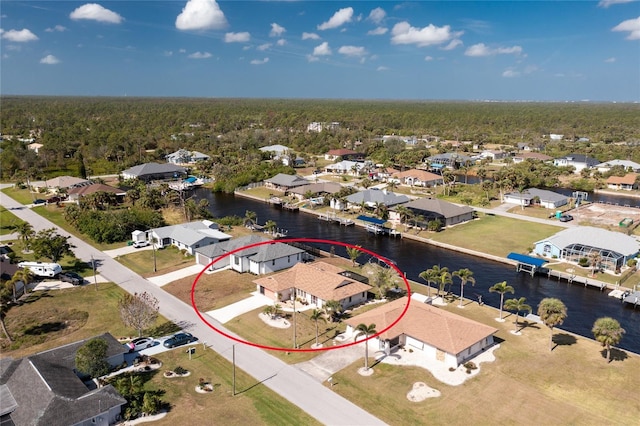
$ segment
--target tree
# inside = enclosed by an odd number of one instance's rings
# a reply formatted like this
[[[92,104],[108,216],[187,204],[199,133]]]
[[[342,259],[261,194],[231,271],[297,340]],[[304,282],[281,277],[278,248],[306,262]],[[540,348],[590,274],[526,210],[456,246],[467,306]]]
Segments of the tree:
[[[494,284],[492,287],[488,288],[490,292],[496,292],[500,294],[500,314],[499,319],[502,320],[502,316],[504,300],[504,294],[508,292],[509,293],[513,294],[515,291],[513,287],[508,285],[506,281],[505,281]]]
[[[70,236],[64,236],[57,234],[55,227],[39,231],[33,239],[32,238],[31,246],[37,258],[45,257],[49,259],[54,263],[61,259],[64,255],[73,255],[72,248],[76,247],[69,242]]]
[[[23,244],[25,250],[30,250],[30,241],[35,233],[33,227],[30,223],[22,221],[13,226],[15,231],[18,235],[20,240]]]
[[[361,246],[359,245],[355,245],[357,246],[351,246],[346,248],[347,253],[349,257],[352,262],[352,266],[356,266],[356,262],[357,258],[363,253],[360,250]]]
[[[610,317],[603,317],[596,320],[593,326],[592,331],[596,340],[602,344],[607,350],[607,360],[611,363],[611,346],[617,344],[622,339],[622,335],[626,332],[620,325],[618,321]]]
[[[397,276],[396,272],[391,268],[386,268],[375,263],[368,263],[365,267],[365,271],[369,278],[369,284],[377,290],[377,297],[382,300],[386,295],[387,290],[393,286],[396,282]]]
[[[506,300],[504,304],[504,309],[511,311],[516,311],[517,315],[515,321],[515,325],[514,332],[518,332],[517,331],[519,316],[519,311],[529,311],[531,314],[532,308],[530,305],[526,304],[526,297],[522,297],[518,299],[515,298]]]
[[[438,294],[443,293],[446,287],[446,285],[450,285],[452,282],[451,274],[449,272],[448,268],[446,267],[441,268],[439,265],[434,265],[432,268],[434,275],[436,279],[436,283],[438,284]]]
[[[316,336],[315,341],[315,345],[318,346],[319,331],[318,326],[318,321],[323,320],[321,321],[326,321],[323,315],[324,315],[323,311],[319,309],[314,309],[310,315],[310,319],[315,322],[315,332]]]
[[[601,261],[602,261],[602,257],[600,253],[600,251],[595,251],[590,254],[590,259],[592,268],[592,277],[595,277],[597,271],[599,270]]]
[[[272,320],[275,320],[279,314],[280,313],[281,305],[277,303],[275,303],[272,305],[266,306],[263,311],[264,314],[270,316]]]
[[[556,298],[543,298],[539,304],[537,313],[541,320],[551,331],[549,345],[549,349],[552,350],[553,338],[553,328],[557,325],[561,325],[567,316],[567,311],[566,307],[562,301]]]
[[[76,369],[80,372],[88,375],[93,378],[102,376],[108,374],[110,370],[110,366],[106,359],[108,344],[103,338],[93,338],[86,343],[77,350],[75,358],[75,363]]]
[[[331,322],[334,322],[335,318],[337,317],[339,313],[343,311],[343,308],[340,302],[336,300],[329,300],[324,303],[323,307],[326,314],[330,319]]]
[[[24,289],[24,293],[26,293],[28,286],[33,280],[35,276],[32,271],[28,268],[24,268],[16,271],[12,277],[7,284],[12,287],[13,301],[16,302],[16,295],[17,291],[16,290],[18,281],[23,283]]]
[[[438,279],[437,275],[433,269],[429,269],[422,271],[419,275],[419,277],[427,282],[428,286],[428,296],[430,299],[431,283],[437,284]]]
[[[158,317],[159,303],[157,299],[146,291],[142,293],[126,294],[120,299],[118,304],[121,318],[125,326],[133,328],[138,331],[138,336],[142,336],[142,330],[148,327],[154,323]]]
[[[274,234],[277,229],[277,224],[276,222],[272,220],[268,220],[265,224],[265,228],[269,233]]]
[[[0,327],[10,344],[14,342],[6,327],[5,320],[7,314],[10,308],[12,307],[14,298],[13,298],[11,289],[9,288],[12,286],[7,283],[3,283],[0,286]]]
[[[257,213],[253,211],[247,210],[246,210],[243,224],[245,225],[243,226],[251,227],[256,224],[257,217]]]
[[[359,336],[364,335],[365,337],[365,371],[369,370],[368,361],[368,338],[369,336],[377,333],[375,324],[371,324],[367,326],[366,324],[362,323],[356,327],[357,334],[356,332],[355,338],[357,339]]]
[[[467,268],[466,268],[455,271],[451,276],[455,276],[459,278],[461,282],[460,285],[461,285],[460,302],[459,306],[462,307],[463,305],[463,298],[464,286],[468,281],[474,286],[476,281],[473,277],[473,272]]]

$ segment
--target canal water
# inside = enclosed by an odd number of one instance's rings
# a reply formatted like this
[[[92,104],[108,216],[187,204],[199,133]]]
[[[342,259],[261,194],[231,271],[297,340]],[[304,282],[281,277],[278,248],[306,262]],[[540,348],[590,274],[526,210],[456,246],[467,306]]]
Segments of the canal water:
[[[194,198],[209,200],[209,209],[215,217],[236,215],[244,218],[246,210],[256,211],[258,223],[263,224],[268,220],[273,220],[281,230],[286,231],[287,238],[312,238],[333,240],[361,246],[395,262],[411,281],[421,282],[419,273],[437,264],[452,271],[467,267],[474,272],[475,286],[465,285],[465,298],[473,300],[482,295],[482,301],[491,306],[499,307],[500,294],[488,292],[489,287],[504,280],[515,289],[515,294],[505,294],[505,299],[516,297],[525,297],[535,313],[539,302],[546,297],[557,297],[567,305],[568,316],[561,328],[586,337],[593,338],[591,330],[596,319],[606,316],[616,318],[627,332],[618,346],[636,353],[640,353],[640,307],[635,309],[614,298],[607,296],[608,290],[602,292],[596,289],[545,278],[537,275],[533,277],[525,273],[517,273],[513,266],[436,247],[408,239],[374,235],[359,227],[347,227],[325,222],[310,214],[282,210],[265,203],[228,194],[212,193],[205,189],[197,189]],[[451,290],[455,295],[460,293],[459,280],[455,278]],[[335,245],[336,255],[347,257],[344,247]],[[360,256],[357,262],[367,261],[366,257]],[[319,247],[326,251],[330,247]]]

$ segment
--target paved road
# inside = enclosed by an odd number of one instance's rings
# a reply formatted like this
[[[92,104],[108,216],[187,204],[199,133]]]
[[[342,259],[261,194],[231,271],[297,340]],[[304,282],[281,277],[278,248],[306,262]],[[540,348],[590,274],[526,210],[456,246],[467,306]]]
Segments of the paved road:
[[[329,425],[377,425],[385,423],[369,413],[333,392],[308,374],[294,366],[289,365],[260,349],[236,343],[235,358],[237,367],[241,369],[256,379],[256,383],[261,383],[296,405],[322,423]],[[235,342],[212,330],[202,322],[191,307],[125,267],[89,244],[59,228],[59,235],[70,235],[76,257],[86,262],[90,262],[92,257],[96,260],[100,274],[110,281],[116,283],[129,293],[142,292],[146,291],[158,299],[161,314],[198,337],[209,347],[230,361],[232,360],[232,350]],[[5,194],[0,192],[0,204],[11,211],[20,218],[32,224],[36,231],[57,226],[38,214],[26,208]],[[213,325],[231,335],[234,335],[211,318]]]

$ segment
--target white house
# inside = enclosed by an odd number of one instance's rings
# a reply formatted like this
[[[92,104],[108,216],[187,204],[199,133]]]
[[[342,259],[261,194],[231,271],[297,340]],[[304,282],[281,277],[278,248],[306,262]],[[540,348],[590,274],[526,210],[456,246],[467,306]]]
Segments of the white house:
[[[166,226],[148,231],[148,240],[155,239],[158,248],[163,248],[167,246],[172,245],[181,250],[186,250],[189,254],[193,255],[195,249],[231,239],[231,235],[226,234],[220,231],[218,224],[207,220],[195,221],[177,225]]]
[[[364,162],[359,162],[347,160],[342,160],[342,161],[325,166],[325,171],[329,173],[350,175],[357,176],[360,174],[361,170],[365,169],[366,163]]]
[[[184,149],[179,149],[179,150],[166,156],[167,162],[173,164],[194,164],[198,162],[208,160],[210,157],[207,155],[197,151],[191,151]]]
[[[622,166],[625,171],[640,173],[640,164],[629,160],[620,160],[616,159],[601,163],[595,166],[599,172],[604,173],[608,172],[612,168],[615,166]]]
[[[564,157],[554,159],[553,163],[556,166],[562,167],[563,166],[573,166],[575,169],[575,173],[579,174],[583,169],[588,168],[592,168],[596,166],[601,163],[597,159],[581,154],[570,154]]]
[[[533,205],[537,203],[541,206],[550,209],[555,209],[567,204],[568,204],[568,197],[564,195],[551,191],[534,188],[529,188],[522,192],[512,192],[504,194],[503,198],[503,202],[523,206]]]
[[[416,300],[412,299],[410,303],[406,296],[346,320],[347,328],[346,334],[354,335],[358,324],[375,324],[376,330],[380,331],[390,328],[370,341],[370,347],[377,347],[388,355],[400,347],[408,348],[418,352],[430,361],[443,363],[447,367],[455,368],[482,351],[494,344],[494,335],[497,329]],[[403,317],[403,313],[408,303],[410,304]],[[402,316],[401,321],[393,323]]]

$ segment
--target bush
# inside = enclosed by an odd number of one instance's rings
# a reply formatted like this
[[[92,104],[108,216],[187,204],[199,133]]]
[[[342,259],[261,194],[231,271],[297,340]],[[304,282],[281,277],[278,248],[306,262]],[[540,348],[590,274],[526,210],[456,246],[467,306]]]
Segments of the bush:
[[[473,370],[477,369],[477,367],[474,362],[469,361],[463,364],[463,366],[468,370]]]
[[[173,370],[176,374],[181,375],[183,375],[187,373],[189,371],[180,366],[178,366]]]
[[[627,266],[632,267],[636,266],[638,262],[636,259],[629,259],[627,262]]]
[[[578,263],[580,267],[585,267],[589,266],[589,260],[585,257],[581,257],[583,258],[580,258]]]

